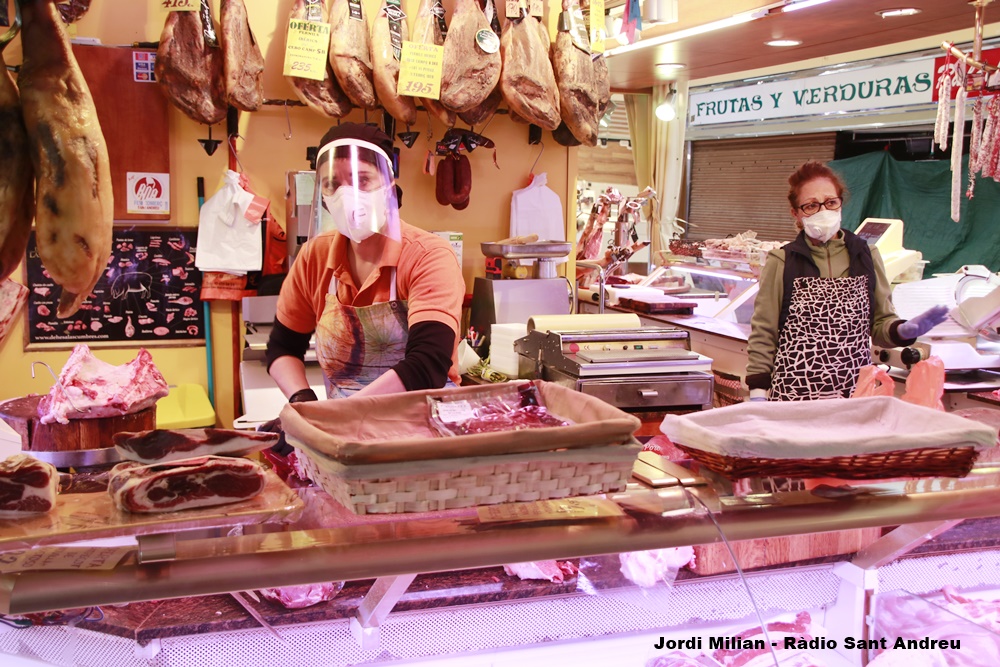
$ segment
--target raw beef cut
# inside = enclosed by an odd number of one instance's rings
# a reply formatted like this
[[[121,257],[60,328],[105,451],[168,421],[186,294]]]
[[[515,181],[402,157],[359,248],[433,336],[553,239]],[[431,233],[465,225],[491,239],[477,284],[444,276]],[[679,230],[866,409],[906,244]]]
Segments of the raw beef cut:
[[[351,102],[341,89],[328,62],[323,81],[291,76],[286,77],[300,100],[308,107],[326,117],[339,118],[348,114],[352,108]],[[327,17],[327,12],[323,0],[296,0],[290,14],[290,19],[325,22]]]
[[[413,26],[411,37],[412,41],[423,44],[442,46],[445,40],[445,35],[442,31],[442,25],[434,11],[444,12],[441,0],[421,0]],[[437,100],[425,98],[417,98],[418,102],[432,115],[448,127],[452,127],[456,121],[456,113],[446,108]]]
[[[397,88],[400,64],[395,54],[391,35],[387,4],[383,1],[371,27],[371,42],[374,84],[380,102],[387,112],[400,123],[410,127],[416,122],[417,114],[416,104],[413,97],[397,94]],[[401,17],[399,21],[400,34],[403,41],[409,41],[409,32],[405,17]],[[393,12],[399,9],[393,6]]]
[[[505,573],[509,576],[516,576],[523,580],[530,579],[546,580],[556,583],[561,583],[566,576],[573,576],[577,574],[577,569],[572,562],[566,561],[547,560],[543,561],[516,563],[504,565]]]
[[[598,142],[599,120],[598,112],[601,94],[595,80],[595,70],[590,54],[574,45],[568,26],[568,21],[560,18],[560,27],[552,52],[552,62],[560,96],[560,110],[562,119],[575,137],[583,144],[589,146],[596,146]],[[576,0],[563,0],[564,16],[578,6]]]
[[[476,0],[457,0],[454,13],[444,45],[444,60],[442,76],[440,101],[447,108],[459,113],[473,109],[484,101],[496,87],[500,78],[502,63],[499,49],[492,53],[485,52],[477,41],[477,33],[482,30],[492,32],[489,22]]]
[[[229,104],[244,111],[257,111],[263,100],[263,82],[264,60],[258,44],[249,25],[246,8],[243,0],[221,0],[221,39],[226,97]]]
[[[227,456],[244,456],[277,444],[280,435],[276,433],[239,431],[226,429],[204,428],[168,430],[161,429],[133,432],[119,432],[114,435],[115,448],[123,459],[145,463],[159,463],[206,455]]]
[[[223,75],[223,54],[217,43],[211,9],[203,0],[201,10],[196,12],[183,11],[171,12],[166,20],[160,39],[155,65],[156,79],[169,100],[188,117],[200,123],[211,125],[223,121],[227,112],[227,103]]]
[[[23,22],[21,36],[24,61],[18,76],[22,109],[36,178],[36,210],[35,221],[38,256],[53,281],[63,287],[56,316],[67,318],[79,309],[105,270],[110,256],[114,206],[108,153],[91,94],[73,54],[69,39],[53,0],[24,0],[21,4]]]
[[[378,105],[374,89],[369,32],[367,21],[365,17],[364,3],[359,1],[352,5],[352,0],[332,0],[330,11],[331,37],[329,53],[329,63],[342,90],[354,105],[367,109],[375,109]],[[353,9],[357,14],[357,19],[351,15]]]
[[[0,44],[0,282],[6,279],[24,258],[35,210],[34,183],[28,137],[23,120],[18,91],[13,78],[7,68],[3,55],[4,44]]]
[[[768,639],[778,645],[770,648],[721,648],[713,652],[712,657],[726,667],[754,667],[774,664],[771,657],[771,648],[780,656],[789,650],[784,649],[784,638],[793,637],[797,640],[803,639],[808,641],[812,639],[811,630],[811,615],[807,612],[801,612],[796,615],[794,622],[771,622],[766,625],[768,635],[766,639],[760,626],[734,633],[733,637],[739,637],[745,641],[764,640],[766,645]]]
[[[59,484],[59,474],[54,466],[23,454],[16,454],[0,462],[0,516],[9,516],[13,514],[26,514],[47,512],[54,508]]]
[[[28,299],[28,289],[24,286],[9,279],[0,281],[0,345],[4,340],[12,323]]]
[[[94,356],[87,345],[77,345],[73,351],[48,395],[39,402],[39,415],[43,424],[55,422],[66,424],[72,419],[79,419],[115,416],[135,413],[150,407],[160,398],[167,395],[169,391],[166,381],[153,363],[150,353],[141,347],[136,358],[124,365],[117,366],[101,361]]]
[[[342,590],[345,582],[326,582],[328,583],[313,584],[275,588],[259,589],[262,596],[269,600],[277,603],[288,609],[300,609],[331,600]]]
[[[548,130],[554,130],[560,125],[559,91],[556,85],[552,65],[548,57],[549,49],[549,38],[546,30],[537,19],[522,11],[522,18],[509,20],[501,38],[501,48],[503,63],[500,84],[503,96],[511,110],[532,123]]]
[[[118,464],[110,472],[108,491],[119,508],[133,513],[175,511],[226,504],[246,500],[257,496],[265,486],[265,475],[259,464],[244,458],[205,456],[167,463],[146,465],[131,461]]]

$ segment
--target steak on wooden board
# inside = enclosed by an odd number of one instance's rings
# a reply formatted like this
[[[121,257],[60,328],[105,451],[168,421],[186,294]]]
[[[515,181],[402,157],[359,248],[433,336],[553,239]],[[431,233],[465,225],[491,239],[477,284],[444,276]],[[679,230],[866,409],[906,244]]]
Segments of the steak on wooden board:
[[[457,0],[455,9],[444,45],[444,56],[440,100],[445,107],[460,113],[474,108],[483,102],[493,91],[499,81],[502,65],[501,52],[488,53],[479,46],[476,37],[480,30],[492,31],[488,20],[476,0]]]
[[[45,462],[39,461],[25,454],[16,454],[0,462],[0,516],[24,513],[26,514],[47,512],[54,508],[59,484],[59,475],[55,467]]]
[[[223,121],[227,112],[226,92],[223,88],[223,52],[216,46],[207,42],[205,36],[205,20],[212,21],[210,11],[183,11],[171,12],[166,20],[160,39],[155,65],[156,79],[169,100],[188,117],[200,123],[210,125]]]
[[[395,58],[387,12],[387,5],[384,0],[371,26],[371,42],[374,84],[380,102],[387,112],[400,123],[410,126],[416,122],[417,112],[414,97],[397,95],[397,88],[400,64]],[[409,34],[406,19],[402,18],[399,23],[402,41],[409,41]]]
[[[18,78],[23,116],[36,178],[36,211],[35,220],[38,256],[55,283],[63,286],[56,315],[61,318],[69,317],[79,309],[107,267],[111,246],[114,205],[108,151],[90,91],[73,54],[68,36],[53,0],[22,0],[22,36],[23,63]]]
[[[329,62],[340,87],[354,105],[367,109],[374,109],[379,105],[374,90],[369,31],[363,2],[359,2],[355,5],[361,19],[351,17],[351,0],[332,0],[330,11],[331,37],[329,52]]]
[[[226,429],[203,428],[199,429],[180,429],[172,430],[160,429],[132,432],[119,432],[113,436],[116,450],[124,459],[144,463],[169,462],[204,455],[229,456],[244,456],[277,444],[280,435],[276,433],[239,431]]]
[[[35,210],[33,173],[29,148],[29,142],[22,115],[18,91],[13,78],[7,68],[0,45],[0,282],[7,278],[24,259]]]
[[[345,116],[352,110],[352,104],[337,82],[328,61],[323,81],[291,76],[286,77],[299,99],[309,108],[327,117],[338,118]],[[295,0],[289,19],[325,22],[328,15],[323,0]]]
[[[118,464],[110,471],[108,491],[115,503],[120,509],[134,513],[175,511],[233,503],[255,497],[264,489],[265,475],[260,465],[247,459],[210,456],[204,456],[168,463],[145,465],[131,461]]]
[[[221,33],[220,37],[223,54],[223,66],[225,81],[226,98],[229,104],[244,111],[257,111],[263,101],[263,82],[264,58],[250,27],[246,8],[243,0],[221,0]]]
[[[559,93],[549,56],[549,38],[546,30],[537,19],[529,15],[525,15],[520,19],[508,20],[501,37],[501,48],[503,64],[500,84],[503,96],[511,110],[532,123],[547,130],[555,130],[561,122]]]

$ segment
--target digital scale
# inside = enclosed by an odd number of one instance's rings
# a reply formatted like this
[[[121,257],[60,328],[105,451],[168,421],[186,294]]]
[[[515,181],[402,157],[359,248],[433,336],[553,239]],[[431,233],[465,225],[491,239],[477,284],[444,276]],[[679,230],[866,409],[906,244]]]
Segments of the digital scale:
[[[869,246],[877,248],[881,256],[887,277],[890,282],[918,263],[922,258],[922,254],[918,251],[903,249],[903,234],[904,224],[902,220],[896,219],[866,218],[854,233],[867,242]]]

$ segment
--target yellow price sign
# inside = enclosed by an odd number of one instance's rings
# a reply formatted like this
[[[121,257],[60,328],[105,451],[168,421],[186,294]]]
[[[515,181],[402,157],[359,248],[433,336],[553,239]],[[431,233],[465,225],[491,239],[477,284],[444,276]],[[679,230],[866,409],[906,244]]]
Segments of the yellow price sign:
[[[326,75],[331,28],[329,23],[315,22],[297,19],[290,19],[287,34],[283,71],[283,75],[322,81]]]
[[[443,46],[407,41],[403,41],[400,62],[400,68],[397,86],[397,94],[436,100],[440,99],[440,89],[443,66]]]
[[[189,11],[193,12],[199,10],[200,6],[199,0],[155,0],[160,6],[170,12],[183,11]]]
[[[605,13],[605,0],[591,0],[590,5],[590,33],[591,49],[592,53],[603,53],[605,49],[604,44],[605,39],[606,27],[603,22]]]
[[[478,519],[483,523],[518,521],[544,521],[585,519],[623,516],[624,512],[617,504],[610,500],[593,497],[580,497],[539,501],[494,505],[477,507]]]

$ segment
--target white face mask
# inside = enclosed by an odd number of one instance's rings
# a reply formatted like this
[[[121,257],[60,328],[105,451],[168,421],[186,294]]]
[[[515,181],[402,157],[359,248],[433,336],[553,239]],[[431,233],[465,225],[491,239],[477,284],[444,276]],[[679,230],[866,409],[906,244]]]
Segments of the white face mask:
[[[331,195],[324,195],[323,200],[334,221],[339,232],[358,244],[383,229],[386,222],[386,187],[367,192],[348,187],[340,187]]]
[[[802,219],[805,233],[810,238],[820,243],[825,243],[836,235],[840,229],[841,217],[841,211],[821,208],[818,212],[808,217]]]

